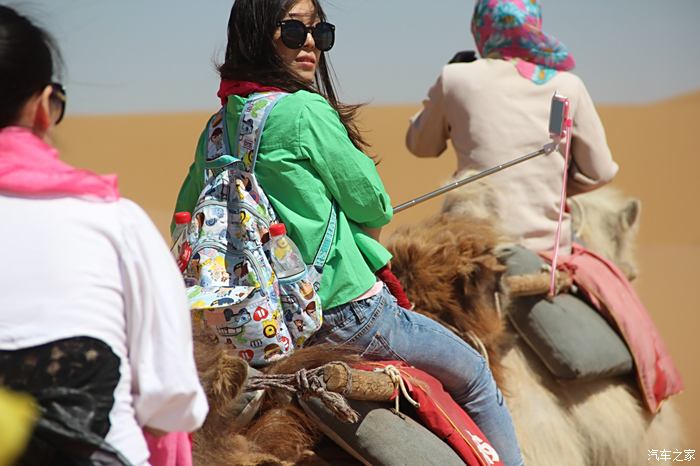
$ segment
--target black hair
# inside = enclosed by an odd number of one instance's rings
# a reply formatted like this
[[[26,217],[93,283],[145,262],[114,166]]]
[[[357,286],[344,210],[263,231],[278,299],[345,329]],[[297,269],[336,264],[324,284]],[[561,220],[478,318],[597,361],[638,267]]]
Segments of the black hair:
[[[51,82],[61,62],[60,53],[54,41],[47,32],[11,8],[0,4],[0,129],[13,124],[17,119],[24,103],[33,95],[39,92]]]
[[[354,145],[361,150],[367,146],[355,123],[355,115],[361,105],[347,105],[338,101],[333,79],[332,68],[325,52],[321,53],[316,73],[316,83],[312,84],[302,80],[292,71],[287,68],[276,52],[273,38],[279,23],[297,0],[235,0],[231,10],[228,25],[228,40],[224,63],[218,67],[221,78],[227,80],[244,80],[257,82],[265,85],[277,87],[288,92],[304,90],[322,95],[337,112]],[[312,0],[318,18],[322,21],[326,21],[326,16],[318,0]]]

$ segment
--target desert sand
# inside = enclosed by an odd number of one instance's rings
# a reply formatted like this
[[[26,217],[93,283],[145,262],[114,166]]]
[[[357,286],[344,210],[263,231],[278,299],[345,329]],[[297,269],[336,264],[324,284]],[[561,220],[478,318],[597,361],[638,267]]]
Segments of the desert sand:
[[[639,106],[599,106],[613,155],[622,168],[613,185],[642,201],[642,223],[638,249],[642,275],[634,283],[654,319],[685,380],[686,391],[677,397],[687,426],[688,438],[686,445],[657,445],[659,449],[697,449],[700,445],[700,380],[698,360],[698,332],[700,328],[700,286],[696,283],[700,261],[700,220],[696,203],[700,200],[700,188],[696,177],[700,168],[700,156],[695,138],[700,115],[700,91],[665,101]],[[118,173],[122,195],[139,203],[149,214],[161,232],[166,235],[179,186],[188,169],[197,140],[208,115],[204,113],[68,117],[56,133],[55,140],[65,161],[102,173]],[[372,153],[380,158],[379,170],[395,205],[437,188],[451,175],[455,167],[455,158],[450,149],[438,159],[418,159],[408,154],[403,142],[408,118],[419,108],[419,104],[400,106],[370,106],[364,109],[361,123],[372,146]],[[399,213],[383,233],[385,238],[399,226],[416,222],[439,210],[441,199],[436,199]]]

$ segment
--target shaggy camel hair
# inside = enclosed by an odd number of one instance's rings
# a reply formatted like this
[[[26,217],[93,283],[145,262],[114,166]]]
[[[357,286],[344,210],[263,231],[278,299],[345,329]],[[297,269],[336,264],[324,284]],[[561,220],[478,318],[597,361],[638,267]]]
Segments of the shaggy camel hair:
[[[465,220],[465,217],[446,214],[442,214],[424,222],[397,230],[390,239],[389,248],[393,255],[392,268],[407,291],[410,300],[415,306],[414,310],[442,323],[470,343],[468,332],[472,332],[485,344],[494,377],[499,385],[503,386],[503,372],[499,362],[509,339],[495,299],[495,294],[499,289],[499,280],[505,269],[496,256],[495,249],[502,239],[487,220],[479,219]]]
[[[313,451],[321,436],[320,432],[312,422],[284,391],[267,390],[257,417],[248,426],[237,426],[236,414],[240,407],[244,387],[250,366],[243,360],[230,354],[212,338],[211,334],[194,324],[194,341],[195,358],[201,382],[209,401],[210,411],[202,428],[194,434],[193,449],[194,464],[203,466],[274,465],[323,465],[327,462]],[[267,374],[292,374],[303,368],[310,369],[321,366],[332,361],[356,362],[360,358],[341,348],[321,345],[307,349],[296,350],[291,356],[265,368]]]

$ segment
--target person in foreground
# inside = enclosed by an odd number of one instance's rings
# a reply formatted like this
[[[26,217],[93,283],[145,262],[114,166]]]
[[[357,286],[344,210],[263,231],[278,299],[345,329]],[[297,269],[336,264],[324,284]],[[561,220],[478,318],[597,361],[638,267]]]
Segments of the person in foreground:
[[[202,424],[209,409],[194,366],[190,320],[182,279],[164,241],[144,211],[134,203],[119,197],[115,176],[101,176],[61,163],[56,149],[50,145],[50,133],[63,116],[67,95],[60,84],[53,82],[57,74],[58,51],[46,32],[9,7],[0,6],[0,211],[4,266],[0,270],[0,384],[11,390],[30,394],[36,401],[40,412],[30,442],[18,464],[147,464],[149,455],[141,427],[156,432],[193,431]]]
[[[497,450],[505,465],[520,465],[522,461],[510,415],[484,359],[460,338],[430,319],[401,307],[374,272],[387,265],[392,255],[377,241],[379,229],[390,221],[392,213],[391,203],[372,160],[361,151],[364,145],[353,119],[356,108],[338,103],[330,76],[327,52],[334,44],[334,26],[328,23],[320,4],[312,0],[235,0],[228,24],[228,42],[225,61],[219,68],[222,80],[218,95],[227,107],[227,134],[235,134],[242,109],[249,95],[257,92],[280,91],[290,93],[272,109],[262,134],[255,172],[259,182],[307,264],[312,263],[324,232],[334,202],[337,210],[337,225],[319,291],[324,310],[322,327],[305,344],[331,343],[349,345],[367,357],[379,359],[400,359],[437,377],[452,396],[475,421]],[[194,161],[180,191],[175,210],[192,212],[204,183],[204,164],[209,142],[207,129],[200,138]]]
[[[477,48],[482,58],[469,63],[447,64],[424,100],[422,109],[413,117],[407,131],[406,145],[413,154],[420,157],[436,157],[444,153],[448,139],[452,140],[457,156],[457,172],[486,169],[539,149],[548,141],[548,120],[551,99],[555,92],[568,98],[573,125],[570,171],[567,194],[572,195],[593,190],[610,182],[618,171],[607,144],[603,127],[590,96],[582,80],[570,71],[575,65],[574,59],[562,43],[541,31],[541,9],[538,1],[478,0],[473,13],[471,28]],[[564,157],[555,152],[526,162],[490,176],[488,182],[495,194],[493,213],[508,235],[528,248],[538,251],[552,249],[558,220]],[[572,243],[569,213],[565,213],[562,226],[561,251],[569,254]]]

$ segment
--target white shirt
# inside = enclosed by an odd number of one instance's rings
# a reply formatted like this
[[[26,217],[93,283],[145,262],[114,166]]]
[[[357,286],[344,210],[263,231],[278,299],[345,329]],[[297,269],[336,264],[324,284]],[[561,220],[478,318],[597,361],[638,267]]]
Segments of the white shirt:
[[[590,191],[610,182],[618,170],[608,147],[603,127],[592,101],[582,81],[570,72],[559,72],[547,83],[537,84],[521,76],[511,62],[499,59],[480,59],[473,62],[446,65],[423,103],[423,109],[412,118],[406,137],[407,148],[418,157],[436,157],[444,152],[450,138],[457,154],[458,172],[487,169],[540,149],[549,142],[548,123],[551,98],[555,91],[569,98],[573,124],[570,173],[567,190],[569,195]],[[557,226],[564,160],[559,152],[545,156],[540,156],[493,175],[485,179],[496,195],[491,201],[494,216],[507,235],[534,250],[552,250]],[[565,213],[562,228],[561,245],[563,252],[568,253],[571,245],[570,216]]]
[[[141,425],[167,431],[193,431],[203,423],[208,409],[206,399],[198,379],[194,362],[189,312],[182,278],[162,238],[144,211],[128,199],[110,203],[89,201],[75,198],[33,199],[0,195],[0,240],[3,264],[0,268],[0,350],[15,350],[75,336],[94,337],[107,343],[121,360],[121,377],[115,391],[115,402],[110,415],[111,428],[105,440],[135,464],[145,464],[148,458],[148,450],[141,431]]]

